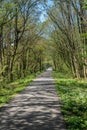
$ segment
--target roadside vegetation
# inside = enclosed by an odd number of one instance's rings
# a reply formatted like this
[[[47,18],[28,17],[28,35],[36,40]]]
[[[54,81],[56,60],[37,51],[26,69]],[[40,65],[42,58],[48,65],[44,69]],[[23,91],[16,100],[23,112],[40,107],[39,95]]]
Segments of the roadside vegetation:
[[[62,112],[64,116],[65,121],[68,128],[68,130],[87,130],[87,80],[79,79],[73,79],[69,74],[65,74],[56,72],[53,73],[55,79],[56,85],[56,89],[60,97],[62,104]]]
[[[16,80],[7,84],[8,83],[3,83],[0,89],[0,107],[11,100],[15,95],[25,89],[32,81],[35,77],[41,73],[42,72],[38,72],[35,74],[31,74],[28,76],[27,77]]]

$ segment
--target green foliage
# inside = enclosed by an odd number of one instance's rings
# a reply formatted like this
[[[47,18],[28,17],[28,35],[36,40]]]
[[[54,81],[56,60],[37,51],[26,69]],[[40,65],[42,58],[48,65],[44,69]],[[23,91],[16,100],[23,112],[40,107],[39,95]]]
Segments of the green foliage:
[[[56,89],[59,94],[61,98],[62,104],[62,112],[64,116],[68,129],[69,130],[87,130],[87,81],[83,80],[72,79],[72,78],[68,76],[66,78],[66,75],[62,76],[63,74],[58,73],[54,73],[54,75],[56,83]]]
[[[87,38],[87,33],[82,33],[81,35],[83,39],[84,37]]]
[[[34,73],[40,70],[41,71],[43,70],[44,58],[45,49],[44,44],[46,40],[46,39],[42,37],[42,33],[44,28],[43,23],[40,23],[39,18],[39,10],[37,7],[40,1],[34,0],[35,1],[29,0],[21,0],[17,1],[5,0],[3,1],[1,1],[0,10],[0,53],[0,78],[2,78],[0,82],[2,85],[3,87],[3,80],[8,80],[8,82],[13,81],[17,79],[25,77],[31,73]]]
[[[54,71],[54,73],[53,73],[55,78],[62,79],[68,79],[72,77],[71,73],[69,72],[65,73],[67,72],[62,72],[62,73],[58,71]]]
[[[84,0],[83,7],[84,11],[85,10],[87,9],[87,0]]]
[[[27,78],[20,79],[8,84],[4,83],[3,82],[2,87],[0,84],[0,106],[4,105],[6,103],[11,99],[18,93],[23,90],[26,86],[28,86],[30,82],[34,79],[35,75],[33,74],[26,77]]]
[[[48,12],[52,25],[54,26],[54,29],[51,30],[51,40],[53,43],[54,44],[52,52],[53,62],[55,70],[57,70],[63,68],[64,63],[71,72],[72,72],[73,76],[78,78],[82,77],[86,78],[87,77],[87,73],[86,71],[87,67],[86,63],[87,55],[87,33],[86,28],[87,22],[85,17],[87,12],[87,0],[77,0],[75,3],[75,0],[70,0],[72,1],[66,0],[62,1],[60,0],[57,2],[56,0],[53,4],[55,5],[48,10],[49,14]],[[63,64],[60,64],[61,63]]]

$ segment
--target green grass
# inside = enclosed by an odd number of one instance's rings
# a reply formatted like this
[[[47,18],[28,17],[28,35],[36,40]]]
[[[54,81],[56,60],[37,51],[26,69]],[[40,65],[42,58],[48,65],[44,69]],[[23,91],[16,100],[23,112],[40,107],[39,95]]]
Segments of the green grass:
[[[83,80],[79,80],[71,78],[69,75],[66,75],[54,72],[54,74],[53,74],[55,79],[56,85],[56,89],[58,93],[60,96],[62,104],[62,113],[63,113],[66,124],[67,124],[68,130],[87,130],[87,81]]]
[[[9,102],[9,100],[13,98],[16,94],[22,91],[25,87],[29,85],[31,81],[36,77],[34,76],[41,74],[39,73],[35,74],[37,75],[33,74],[32,74],[26,77],[27,78],[19,79],[11,83],[7,84],[3,83],[3,86],[0,85],[0,106],[2,106],[8,102]]]

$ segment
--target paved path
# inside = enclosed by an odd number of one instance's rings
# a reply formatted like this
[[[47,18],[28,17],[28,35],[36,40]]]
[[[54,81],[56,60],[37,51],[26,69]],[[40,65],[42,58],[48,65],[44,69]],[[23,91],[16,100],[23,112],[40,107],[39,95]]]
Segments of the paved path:
[[[51,70],[47,70],[47,71],[33,81],[29,87],[28,87],[14,98],[14,99],[9,102],[9,104],[6,104],[4,107],[0,108],[0,130],[66,130],[66,129],[61,112],[59,100],[55,90],[54,82],[51,75]]]

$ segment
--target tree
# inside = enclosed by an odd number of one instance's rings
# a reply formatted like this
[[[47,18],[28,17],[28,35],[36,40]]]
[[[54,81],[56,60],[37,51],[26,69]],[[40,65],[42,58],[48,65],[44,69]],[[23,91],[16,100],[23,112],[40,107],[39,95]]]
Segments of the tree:
[[[34,44],[36,44],[42,34],[42,30],[44,29],[39,28],[40,21],[39,23],[39,15],[40,13],[38,8],[37,8],[40,1],[40,0],[22,0],[16,1],[10,0],[6,1],[6,0],[3,1],[2,2],[0,15],[1,17],[0,26],[1,30],[0,35],[0,69],[2,69],[1,74],[3,77],[7,77],[9,81],[11,81],[17,77],[25,76],[28,68],[29,68],[29,62],[34,62],[31,64],[34,64],[35,60],[35,55],[34,53],[35,49],[36,49]],[[31,71],[32,68],[28,70]],[[30,58],[28,57],[30,54]],[[33,60],[33,61],[31,60],[32,58]]]
[[[85,78],[86,76],[86,44],[85,45],[81,35],[84,34],[86,28],[85,25],[83,28],[84,23],[83,22],[85,17],[85,11],[83,9],[83,1],[68,1],[70,0],[62,1],[56,1],[54,0],[54,3],[52,7],[50,9],[49,7],[47,12],[50,18],[53,23],[54,27],[53,34],[54,35],[56,36],[53,36],[54,42],[57,46],[58,50],[57,57],[59,54],[61,58],[66,64],[70,69],[74,75],[75,77],[79,78],[84,76]],[[84,31],[82,31],[83,29]],[[84,42],[86,43],[86,41]],[[83,68],[85,69],[82,69]]]

